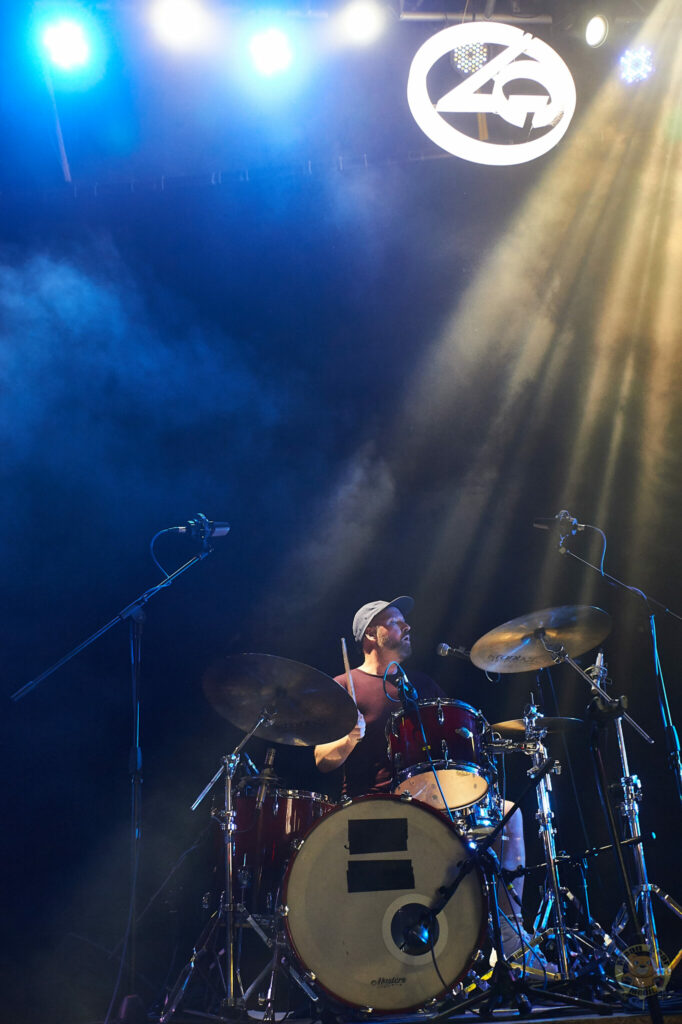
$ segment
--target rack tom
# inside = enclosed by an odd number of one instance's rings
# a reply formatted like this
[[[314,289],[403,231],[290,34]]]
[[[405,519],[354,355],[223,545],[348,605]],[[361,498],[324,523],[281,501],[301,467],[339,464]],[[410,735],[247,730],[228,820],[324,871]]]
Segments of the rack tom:
[[[471,706],[461,701],[438,698],[418,701],[392,713],[387,724],[388,756],[393,770],[393,793],[405,794],[441,810],[444,804],[453,809],[470,807],[485,798],[494,775],[494,770],[485,752],[483,737],[489,726],[482,714]]]

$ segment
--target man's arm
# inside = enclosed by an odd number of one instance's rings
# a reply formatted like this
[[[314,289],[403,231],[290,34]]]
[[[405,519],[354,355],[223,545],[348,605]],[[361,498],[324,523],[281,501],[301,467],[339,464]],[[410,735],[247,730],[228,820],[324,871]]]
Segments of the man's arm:
[[[353,750],[364,736],[365,732],[365,719],[358,710],[358,720],[356,725],[349,734],[337,740],[315,746],[314,751],[315,762],[319,771],[327,773],[343,765]]]

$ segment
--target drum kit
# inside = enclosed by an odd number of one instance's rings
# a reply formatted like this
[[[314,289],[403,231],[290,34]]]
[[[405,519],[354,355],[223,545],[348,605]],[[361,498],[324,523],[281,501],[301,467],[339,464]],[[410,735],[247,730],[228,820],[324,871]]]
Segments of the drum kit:
[[[521,718],[490,725],[480,711],[459,700],[405,698],[387,720],[386,739],[393,780],[392,792],[334,802],[320,793],[283,788],[273,769],[275,746],[270,746],[259,771],[243,749],[254,735],[273,744],[311,746],[341,738],[354,728],[358,710],[348,693],[331,678],[307,665],[262,653],[227,657],[213,666],[203,682],[206,697],[216,711],[245,733],[194,802],[194,811],[215,786],[223,804],[211,810],[219,838],[219,899],[182,972],[166,996],[159,1024],[185,1019],[194,993],[202,993],[200,1019],[234,1020],[258,1000],[262,1019],[278,1019],[275,996],[283,989],[303,992],[316,1019],[362,1019],[371,1014],[399,1019],[415,1013],[435,1020],[508,1003],[523,1013],[541,990],[543,998],[576,1009],[608,1012],[633,994],[656,1000],[671,972],[658,944],[651,897],[657,894],[679,918],[682,907],[648,880],[639,821],[640,782],[630,771],[623,735],[623,720],[647,736],[603,688],[606,672],[600,653],[593,668],[585,672],[573,659],[598,645],[610,631],[610,617],[598,608],[565,605],[513,620],[484,635],[469,652],[473,664],[489,673],[534,671],[563,661],[571,664],[590,686],[594,762],[604,797],[608,786],[598,752],[599,734],[614,720],[622,769],[621,829],[610,819],[611,839],[622,871],[626,903],[613,928],[605,930],[591,915],[584,869],[594,850],[572,858],[557,850],[551,779],[561,768],[547,753],[546,737],[583,728],[581,719],[544,716],[532,697]],[[541,865],[505,870],[499,864],[500,835],[519,805],[506,806],[498,782],[498,760],[509,753],[529,758],[529,780],[518,801],[535,788],[538,830],[545,859]],[[506,916],[498,895],[512,892],[514,878],[539,871],[545,880],[531,935],[524,931],[512,902]],[[262,954],[260,971],[247,984],[243,960],[244,937],[255,934]],[[575,865],[583,882],[580,900],[567,888],[562,877],[566,864]],[[505,916],[516,933],[519,951],[510,956],[502,935]],[[630,846],[633,853],[636,886],[630,884],[621,848]],[[627,951],[637,948],[637,966]]]

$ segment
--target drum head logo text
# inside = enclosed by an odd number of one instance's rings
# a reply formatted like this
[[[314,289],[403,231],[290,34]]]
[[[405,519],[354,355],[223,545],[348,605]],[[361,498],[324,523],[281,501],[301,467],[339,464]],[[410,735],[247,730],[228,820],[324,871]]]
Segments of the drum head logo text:
[[[503,24],[478,22],[446,28],[428,39],[415,54],[410,70],[407,89],[408,104],[416,122],[429,138],[447,152],[473,162],[495,165],[511,165],[530,161],[548,152],[565,134],[575,110],[576,90],[570,71],[559,55],[546,43],[519,28]],[[437,100],[432,99],[427,78],[438,79],[442,89],[443,79],[450,85],[457,75],[452,64],[441,59],[471,47],[485,47],[489,56],[483,66],[443,92]],[[494,123],[498,118],[515,129],[499,141],[475,137],[474,130],[481,127],[475,115],[491,115],[491,132],[497,136]]]

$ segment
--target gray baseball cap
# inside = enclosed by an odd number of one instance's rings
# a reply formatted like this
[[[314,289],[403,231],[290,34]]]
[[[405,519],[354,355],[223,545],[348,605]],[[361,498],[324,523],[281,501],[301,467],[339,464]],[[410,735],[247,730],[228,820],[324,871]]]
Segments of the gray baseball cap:
[[[361,644],[366,630],[376,615],[389,607],[396,607],[404,615],[408,615],[414,605],[414,600],[408,596],[400,596],[395,599],[388,601],[377,600],[363,605],[355,614],[352,627],[354,639]]]

